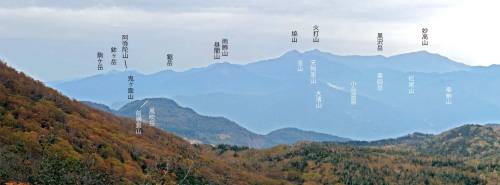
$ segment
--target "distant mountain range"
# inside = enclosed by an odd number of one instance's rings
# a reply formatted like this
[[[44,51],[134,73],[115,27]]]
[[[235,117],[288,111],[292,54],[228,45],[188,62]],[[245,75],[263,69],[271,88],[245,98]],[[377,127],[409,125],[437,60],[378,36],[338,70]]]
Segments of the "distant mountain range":
[[[134,120],[99,111],[62,95],[53,89],[45,87],[44,84],[16,71],[0,62],[0,184],[87,184],[91,185],[114,184],[204,184],[223,185],[227,184],[250,185],[255,184],[278,185],[309,184],[474,184],[482,185],[497,184],[500,180],[498,171],[500,155],[500,126],[495,124],[479,125],[466,125],[452,129],[437,135],[413,134],[399,138],[380,141],[349,143],[325,142],[302,142],[291,145],[281,145],[266,149],[251,149],[239,146],[191,144],[179,137],[148,125],[142,127],[142,134],[135,134]],[[147,99],[156,107],[159,102],[158,115],[167,120],[167,124],[188,122],[205,128],[222,123],[223,118],[202,118],[186,108],[179,108],[173,101],[165,99]],[[323,138],[327,136],[290,129],[284,129],[268,134],[274,140],[283,140],[283,133],[303,137]],[[126,105],[120,112],[134,112],[145,100],[138,100]],[[91,104],[108,111],[105,106]]]
[[[222,117],[212,117],[199,115],[191,109],[182,107],[172,100],[164,98],[150,98],[142,100],[138,100],[128,103],[118,110],[113,110],[105,105],[86,101],[81,102],[92,107],[121,116],[124,116],[135,119],[135,112],[141,105],[145,105],[141,111],[146,125],[149,112],[149,107],[154,107],[156,115],[156,127],[176,134],[194,142],[198,142],[208,144],[226,144],[252,147],[256,148],[271,147],[280,144],[292,144],[301,141],[328,141],[343,142],[350,139],[309,131],[305,131],[294,128],[285,128],[274,131],[266,135],[262,135],[254,133],[240,126],[234,122]]]
[[[155,97],[163,97],[170,98],[205,115],[222,116],[234,121],[244,127],[261,134],[285,127],[292,127],[361,140],[372,140],[399,136],[414,132],[437,133],[467,123],[483,123],[500,121],[500,85],[500,67],[495,65],[487,67],[475,67],[462,64],[439,55],[421,51],[388,57],[380,56],[339,56],[317,50],[302,52],[292,50],[277,58],[241,65],[226,63],[220,63],[181,72],[167,71],[146,75],[135,72],[123,72],[114,71],[77,80],[49,84],[63,93],[79,100],[101,102],[114,108],[118,108],[126,104],[127,76],[131,73],[135,74],[135,96],[139,99]],[[311,60],[317,60],[317,85],[309,84],[309,65]],[[357,84],[357,105],[350,105],[350,85],[354,80]],[[408,75],[415,76],[415,94],[408,95]],[[321,91],[323,102],[323,109],[315,109],[315,94],[317,90]],[[451,86],[453,95],[452,105],[445,105],[446,86]],[[383,91],[377,91],[376,79],[378,73],[383,73]],[[303,60],[305,71],[297,72],[297,60]]]

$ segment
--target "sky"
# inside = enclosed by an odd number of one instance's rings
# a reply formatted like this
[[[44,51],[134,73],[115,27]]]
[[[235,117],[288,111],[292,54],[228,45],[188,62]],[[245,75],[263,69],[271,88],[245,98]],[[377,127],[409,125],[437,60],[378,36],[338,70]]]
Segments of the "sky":
[[[69,80],[102,73],[112,70],[123,70],[122,60],[118,66],[110,66],[110,46],[121,47],[121,34],[129,34],[129,68],[143,73],[153,73],[162,70],[182,71],[195,67],[202,67],[213,63],[213,43],[224,38],[229,38],[229,56],[221,60],[241,64],[277,57],[288,51],[294,49],[301,51],[316,49],[340,55],[381,55],[388,56],[421,50],[437,53],[468,65],[483,65],[500,64],[497,54],[497,45],[500,41],[500,27],[498,22],[500,2],[483,0],[468,1],[464,0],[436,0],[432,1],[414,0],[359,0],[355,1],[335,0],[256,0],[252,1],[236,0],[195,1],[191,0],[174,1],[168,0],[98,0],[76,1],[42,0],[1,0],[0,5],[0,58],[10,65],[42,81]],[[379,32],[384,33],[384,51],[377,53],[376,38]],[[98,71],[96,54],[99,50],[104,52],[104,71]],[[428,28],[429,46],[421,46],[422,28]],[[319,43],[312,43],[313,25],[319,25]],[[166,65],[166,53],[174,53],[174,66],[170,67]],[[292,30],[298,30],[299,41],[296,45],[290,42]]]

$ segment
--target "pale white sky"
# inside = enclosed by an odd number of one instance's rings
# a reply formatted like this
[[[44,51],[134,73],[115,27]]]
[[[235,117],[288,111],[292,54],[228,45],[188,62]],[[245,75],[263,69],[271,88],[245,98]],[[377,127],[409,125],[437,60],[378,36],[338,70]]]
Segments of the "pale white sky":
[[[105,70],[121,70],[122,66],[113,68],[109,66],[109,47],[113,45],[120,46],[121,33],[129,33],[130,67],[141,72],[150,73],[166,69],[166,52],[173,53],[175,58],[173,70],[183,70],[193,67],[205,66],[212,63],[213,42],[224,37],[229,39],[230,55],[226,60],[232,63],[248,63],[258,60],[276,57],[291,49],[308,50],[314,48],[340,55],[369,55],[382,54],[387,56],[419,50],[427,50],[470,65],[487,65],[500,63],[497,54],[497,45],[500,41],[500,27],[497,19],[500,17],[500,2],[483,0],[470,1],[460,0],[442,0],[434,1],[412,0],[360,0],[356,1],[334,0],[303,0],[293,1],[277,0],[273,1],[267,0],[246,1],[240,0],[194,1],[190,0],[178,1],[146,0],[141,1],[121,0],[58,1],[54,0],[1,0],[0,5],[0,58],[6,59],[7,63],[39,79],[46,81],[70,79],[100,73],[96,69],[96,51],[105,51]],[[376,51],[376,36],[378,32],[384,32],[384,52],[380,53]],[[429,28],[429,47],[420,46],[422,26]],[[315,23],[320,26],[320,43],[312,45],[312,27]],[[290,33],[293,28],[299,31],[299,42],[296,46],[290,43]]]

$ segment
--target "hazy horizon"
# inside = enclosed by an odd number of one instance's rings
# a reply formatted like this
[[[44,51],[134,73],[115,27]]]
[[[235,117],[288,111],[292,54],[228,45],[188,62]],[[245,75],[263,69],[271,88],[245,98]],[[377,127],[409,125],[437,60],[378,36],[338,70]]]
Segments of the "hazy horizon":
[[[10,65],[43,81],[52,81],[70,79],[102,73],[97,70],[96,53],[100,51],[104,52],[104,69],[109,70],[110,49],[112,45],[121,47],[121,35],[125,33],[129,35],[129,64],[132,69],[147,73],[156,72],[160,68],[178,71],[207,65],[213,62],[213,43],[224,38],[229,38],[229,57],[222,58],[236,64],[242,64],[267,58],[272,58],[292,49],[304,50],[317,49],[341,55],[382,55],[387,56],[421,50],[437,53],[464,64],[485,66],[499,63],[496,56],[495,43],[500,42],[499,29],[495,22],[500,13],[495,9],[499,2],[491,1],[454,1],[450,0],[428,1],[414,1],[394,0],[377,2],[365,0],[353,2],[319,0],[315,1],[297,1],[292,3],[280,0],[274,1],[234,1],[222,0],[202,2],[198,1],[170,1],[150,0],[138,2],[132,1],[100,0],[102,1],[6,0],[0,2],[0,54]],[[384,33],[384,52],[376,51],[376,37],[379,32]],[[425,27],[429,29],[429,45],[424,47],[420,45],[422,34],[420,30]],[[319,43],[311,43],[313,25],[319,25]],[[168,69],[166,65],[166,53],[174,53],[174,65]],[[290,41],[292,29],[298,31],[298,43],[293,45]],[[120,59],[117,69],[122,69]]]
[[[184,72],[195,69],[204,68],[208,67],[212,65],[217,64],[227,63],[235,65],[245,65],[263,61],[271,59],[275,59],[280,57],[286,54],[286,53],[296,51],[302,54],[304,53],[311,52],[315,50],[337,56],[365,56],[363,57],[378,56],[388,58],[400,55],[416,53],[421,52],[426,52],[432,54],[436,54],[448,58],[447,56],[441,55],[438,53],[433,53],[426,50],[418,50],[401,53],[397,53],[392,55],[387,56],[374,54],[375,55],[366,55],[348,54],[344,55],[333,53],[324,50],[314,49],[315,48],[307,50],[301,51],[296,49],[292,49],[284,52],[275,56],[265,58],[257,60],[244,63],[235,63],[231,61],[227,60],[222,60],[216,63],[207,63],[206,65],[194,66],[190,68],[180,69],[178,70],[166,68],[157,69],[156,71],[143,71],[139,69],[129,69],[127,70],[118,68],[106,69],[101,72],[93,74],[84,74],[80,76],[76,76],[72,78],[60,79],[45,81],[41,81],[47,83],[55,83],[76,80],[94,76],[104,74],[111,72],[123,72],[128,71],[145,75],[149,75],[165,71]],[[470,65],[459,61],[451,60],[454,62],[467,65],[473,67],[481,65]],[[3,61],[10,65],[9,61]],[[486,67],[497,64],[491,64]],[[0,61],[2,58],[0,55]],[[20,70],[23,72],[27,72]]]

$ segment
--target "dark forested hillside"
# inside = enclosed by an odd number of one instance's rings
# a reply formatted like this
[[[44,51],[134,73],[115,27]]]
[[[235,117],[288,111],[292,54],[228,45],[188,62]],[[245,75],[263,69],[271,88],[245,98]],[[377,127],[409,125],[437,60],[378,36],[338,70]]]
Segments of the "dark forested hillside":
[[[496,161],[500,163],[500,130],[496,124],[489,124],[487,125],[466,125],[458,127],[436,135],[417,133],[410,134],[402,137],[391,139],[386,139],[368,142],[369,141],[350,141],[340,144],[353,146],[374,147],[387,147],[414,150],[424,154],[435,155],[441,155],[443,156],[450,155],[471,158],[480,158],[484,160],[488,158],[497,159]]]
[[[218,150],[221,156],[233,160],[226,160],[234,162],[234,166],[241,165],[251,171],[260,172],[271,178],[283,178],[296,184],[486,184],[495,185],[500,184],[500,131],[495,123],[483,126],[479,125],[464,125],[436,135],[416,133],[398,138],[368,142],[364,141],[349,141],[342,143],[322,142],[324,143],[306,142],[300,143],[290,146],[285,145],[265,150]],[[234,161],[235,155],[239,160]]]
[[[391,148],[372,148],[345,146],[332,143],[300,143],[290,146],[281,146],[261,151],[251,150],[236,151],[228,150],[219,155],[226,158],[236,166],[242,166],[253,172],[265,174],[268,178],[282,178],[295,184],[319,185],[324,184],[350,184],[354,185],[363,184],[445,184],[449,185],[480,184],[497,185],[500,181],[499,165],[498,161],[483,162],[478,159],[471,159],[448,155],[427,155],[409,150],[402,150]]]
[[[0,67],[0,184],[7,181],[24,182],[35,184],[185,184],[273,184],[278,182],[265,177],[233,168],[225,162],[217,159],[209,152],[204,152],[206,146],[193,146],[180,138],[154,128],[145,127],[143,135],[139,136],[134,134],[134,124],[131,120],[117,117],[105,112],[95,110],[62,96],[54,90],[47,88],[41,83],[15,71],[2,63]]]
[[[465,125],[442,133],[426,140],[416,148],[421,152],[436,155],[454,155],[472,158],[480,158],[484,160],[487,158],[495,159],[500,165],[500,130],[496,130],[494,126],[469,125]]]

